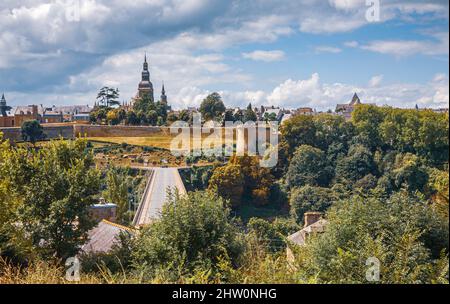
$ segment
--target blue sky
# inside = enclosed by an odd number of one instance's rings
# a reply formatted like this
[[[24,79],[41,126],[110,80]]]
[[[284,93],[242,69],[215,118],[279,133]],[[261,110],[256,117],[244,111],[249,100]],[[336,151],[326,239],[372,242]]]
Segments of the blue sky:
[[[386,0],[380,2],[380,20],[370,23],[365,16],[369,8],[364,0],[298,0],[294,1],[248,0],[138,0],[128,3],[117,0],[5,0],[0,3],[0,88],[10,105],[37,104],[93,104],[99,88],[105,85],[119,87],[123,101],[130,100],[136,93],[145,51],[149,57],[152,83],[158,96],[163,80],[171,104],[176,108],[198,105],[207,94],[216,91],[220,92],[227,105],[245,107],[250,101],[255,105],[276,105],[289,108],[308,106],[321,110],[333,109],[337,103],[347,102],[356,91],[363,101],[402,107],[448,107],[449,98],[448,69],[449,50],[448,27],[448,1]]]

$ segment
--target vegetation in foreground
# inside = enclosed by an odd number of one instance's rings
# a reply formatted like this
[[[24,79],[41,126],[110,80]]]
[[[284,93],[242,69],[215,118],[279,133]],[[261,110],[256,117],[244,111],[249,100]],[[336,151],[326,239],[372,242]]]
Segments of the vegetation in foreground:
[[[181,197],[173,192],[163,210],[161,218],[133,237],[121,236],[119,244],[108,254],[82,256],[83,269],[82,282],[123,283],[212,283],[366,283],[367,258],[376,257],[381,263],[379,283],[448,283],[448,209],[448,114],[437,114],[430,111],[402,110],[361,106],[355,110],[351,123],[336,115],[296,116],[283,125],[279,166],[270,170],[257,168],[252,157],[233,158],[224,166],[213,166],[210,172],[200,172],[194,180],[202,189]],[[92,155],[80,139],[72,143],[54,142],[43,148],[14,148],[5,143],[0,145],[0,246],[3,259],[0,269],[1,282],[63,282],[61,260],[70,254],[78,252],[82,237],[90,225],[87,221],[82,231],[73,225],[74,218],[82,217],[93,196],[99,194],[98,171],[92,165]],[[285,238],[303,226],[303,213],[313,210],[324,212],[328,225],[325,232],[312,236],[305,246],[296,247]],[[270,220],[251,218],[245,223],[233,216],[241,206],[266,206],[273,203],[275,199],[279,200],[279,214]],[[286,260],[286,249],[293,249],[295,260]],[[287,208],[290,216],[280,216]]]

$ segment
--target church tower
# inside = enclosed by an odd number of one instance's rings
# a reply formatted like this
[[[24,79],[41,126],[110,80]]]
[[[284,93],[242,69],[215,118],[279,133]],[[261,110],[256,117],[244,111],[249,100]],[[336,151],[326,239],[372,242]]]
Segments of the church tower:
[[[0,101],[0,116],[7,116],[7,111],[10,110],[10,107],[7,106],[5,96],[4,98],[4,94],[3,93]]]
[[[165,91],[164,82],[162,86],[161,99],[160,98],[161,102],[162,103],[166,105],[168,104],[167,99],[166,93]]]
[[[138,97],[141,98],[145,96],[148,96],[151,100],[153,103],[154,99],[153,85],[150,80],[150,73],[148,69],[148,67],[147,58],[145,54],[144,64],[143,65],[142,78],[140,84],[139,82],[138,91]]]

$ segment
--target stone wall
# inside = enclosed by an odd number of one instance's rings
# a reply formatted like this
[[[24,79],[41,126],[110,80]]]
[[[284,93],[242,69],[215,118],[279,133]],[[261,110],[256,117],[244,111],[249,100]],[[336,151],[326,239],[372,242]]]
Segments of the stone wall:
[[[66,138],[73,138],[74,136],[73,129],[73,125],[59,125],[57,126],[43,125],[44,133],[46,135],[46,139],[53,139],[61,137]],[[21,133],[21,127],[13,127],[11,128],[0,128],[0,132],[3,133],[3,138],[8,139],[13,142],[18,142],[23,141]]]

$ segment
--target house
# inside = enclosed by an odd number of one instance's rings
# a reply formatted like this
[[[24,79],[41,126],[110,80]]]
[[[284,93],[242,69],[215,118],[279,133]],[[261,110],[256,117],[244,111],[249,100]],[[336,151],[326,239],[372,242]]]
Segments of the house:
[[[14,127],[15,122],[14,115],[14,110],[10,107],[7,105],[6,100],[4,94],[3,94],[1,99],[0,102],[0,127]]]
[[[354,95],[350,103],[346,104],[337,104],[335,111],[337,113],[340,115],[343,115],[347,120],[351,119],[351,115],[354,110],[357,106],[362,104],[359,97],[358,97],[357,93],[354,93]],[[372,103],[368,105],[376,105]]]
[[[57,112],[61,112],[63,116],[63,121],[68,122],[75,121],[75,115],[79,116],[77,117],[79,121],[84,121],[93,109],[94,108],[87,105],[74,105],[72,106],[59,106],[57,107],[53,106],[53,110]],[[83,115],[80,114],[85,114]]]
[[[280,122],[284,113],[284,111],[278,107],[271,106],[269,107],[263,106],[262,105],[260,109],[255,108],[255,113],[257,114],[258,118],[260,121],[265,120],[265,117],[273,117],[276,121]]]
[[[42,123],[59,123],[63,122],[63,117],[62,112],[57,111],[52,108],[45,108],[42,115]]]
[[[325,219],[322,218],[322,212],[306,212],[304,215],[304,228],[287,237],[289,243],[299,246],[304,246],[307,242],[308,239],[311,235],[324,232],[328,223]],[[291,248],[290,249],[288,245],[287,250],[287,260],[291,262],[294,261],[295,258]]]
[[[134,229],[127,227],[111,222],[107,220],[103,220],[99,222],[97,226],[92,229],[88,232],[88,241],[81,247],[81,251],[85,253],[104,253],[108,252],[113,248],[114,244],[118,244],[118,237],[123,233],[127,233],[132,235],[135,233]]]
[[[316,114],[314,110],[312,108],[308,107],[300,107],[302,108],[298,108],[295,112],[296,115],[312,115]]]
[[[42,116],[44,111],[43,108],[36,105],[29,105],[27,106],[20,106],[16,107],[14,114],[15,126],[19,126],[20,127],[25,121],[36,120],[40,122],[42,121]]]

